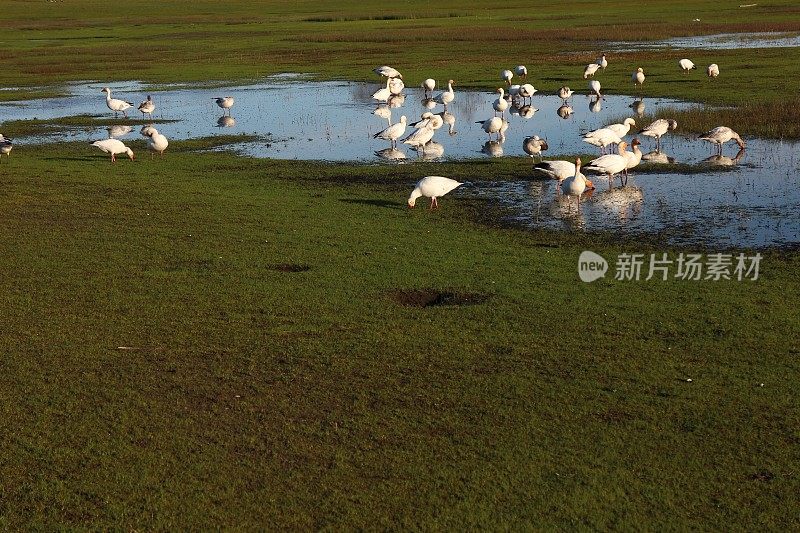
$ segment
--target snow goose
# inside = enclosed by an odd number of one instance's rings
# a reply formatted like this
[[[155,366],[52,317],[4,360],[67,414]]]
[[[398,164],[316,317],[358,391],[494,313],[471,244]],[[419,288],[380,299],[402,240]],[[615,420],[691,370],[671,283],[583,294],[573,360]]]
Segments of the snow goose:
[[[675,130],[678,125],[676,121],[671,119],[665,119],[661,118],[654,121],[643,129],[638,132],[639,134],[651,137],[657,139],[657,150],[660,149],[660,138],[670,130]]]
[[[493,133],[498,135],[499,139],[499,133],[503,125],[503,120],[499,117],[493,117],[482,121],[478,121],[475,123],[481,124],[482,129],[488,134],[490,138]]]
[[[601,154],[605,152],[606,147],[611,144],[620,144],[623,140],[614,131],[608,128],[602,128],[586,133],[582,138],[583,141],[595,146],[601,148]]]
[[[532,157],[541,159],[542,155],[542,152],[548,150],[549,147],[546,140],[540,139],[538,135],[527,137],[523,140],[523,151]]]
[[[522,98],[524,104],[525,99],[529,99],[529,103],[532,103],[532,97],[537,91],[533,85],[525,83],[521,85],[518,93],[520,98]]]
[[[515,74],[523,79],[527,79],[527,70],[526,66],[522,65],[519,65],[515,67]]]
[[[403,80],[399,78],[389,78],[389,83],[388,87],[392,95],[400,95],[405,87]]]
[[[584,70],[584,74],[583,75],[584,79],[591,77],[593,77],[596,72],[600,69],[600,65],[596,63],[591,63],[586,66]]]
[[[601,90],[601,85],[599,81],[595,80],[590,80],[588,84],[589,94],[590,96],[595,95],[600,99],[602,96],[600,92]]]
[[[390,141],[392,147],[396,147],[396,141],[404,134],[406,127],[406,122],[407,120],[405,115],[403,115],[398,123],[394,124],[375,134],[375,135],[372,137]]]
[[[625,156],[627,160],[625,171],[625,180],[624,185],[627,185],[628,171],[634,168],[640,164],[643,155],[639,147],[641,143],[637,138],[634,138],[631,143],[632,149],[634,151],[630,152],[626,151],[621,154]]]
[[[412,149],[419,150],[421,147],[424,154],[424,145],[428,143],[432,138],[435,132],[430,122],[428,122],[422,127],[417,129],[405,138],[402,142],[412,147]]]
[[[681,59],[678,63],[680,68],[681,68],[684,73],[689,73],[690,70],[695,69],[696,69],[696,66],[691,60],[687,59]]]
[[[621,138],[625,136],[629,133],[631,127],[636,125],[634,118],[627,118],[621,123],[615,123],[604,127],[611,130],[617,135],[617,136]]]
[[[506,82],[509,86],[511,85],[511,81],[513,77],[513,72],[510,70],[505,69],[507,70],[502,70],[500,74],[500,78],[501,80]]]
[[[633,83],[637,86],[641,87],[645,80],[645,76],[643,72],[643,68],[639,67],[635,73],[633,73],[632,78]]]
[[[226,96],[224,97],[218,97],[212,98],[221,109],[223,109],[223,114],[227,110],[230,115],[230,110],[233,106],[235,102],[234,97],[230,96]]]
[[[134,161],[134,154],[132,150],[126,146],[120,141],[116,139],[106,139],[93,142],[92,145],[95,146],[104,152],[111,154],[111,161],[116,162],[116,155],[126,153],[131,160]]]
[[[163,152],[167,149],[168,145],[168,139],[164,135],[153,129],[150,133],[149,137],[148,146],[150,150],[157,152],[163,157]]]
[[[148,114],[152,120],[152,114],[155,109],[155,105],[150,95],[148,95],[146,100],[140,103],[138,110],[142,113],[143,117]]]
[[[606,54],[603,53],[601,57],[597,60],[597,64],[604,70],[608,67],[608,62],[606,58]]]
[[[106,87],[100,91],[107,93],[106,99],[106,103],[107,107],[115,113],[115,116],[117,116],[118,112],[122,112],[125,117],[127,118],[126,110],[134,106],[132,103],[123,100],[117,99],[113,99],[111,96],[111,92],[110,88]]]
[[[441,93],[434,98],[434,102],[444,105],[445,110],[447,109],[447,105],[451,103],[454,99],[454,95],[453,86],[454,81],[451,78],[448,82],[448,90]]]
[[[387,78],[386,86],[378,90],[371,95],[372,98],[381,102],[387,102],[392,95],[390,86],[393,78]]]
[[[745,141],[740,136],[740,135],[728,127],[723,126],[719,126],[703,134],[699,138],[700,140],[704,140],[717,145],[717,153],[720,154],[722,153],[723,144],[731,140],[735,141],[741,149],[744,149],[746,145]]]
[[[574,163],[562,160],[554,160],[552,161],[543,161],[532,166],[534,170],[560,182],[575,175],[576,167]]]
[[[372,71],[377,74],[384,77],[391,78],[398,78],[402,79],[403,77],[401,73],[394,68],[389,66],[384,65],[376,68]]]
[[[6,155],[10,159],[10,153],[13,147],[12,139],[7,138],[0,134],[0,161],[2,161],[2,155]]]
[[[409,208],[414,208],[417,199],[422,196],[431,198],[430,209],[438,208],[438,198],[447,194],[464,183],[445,177],[439,176],[426,176],[417,182],[407,201]]]
[[[151,132],[157,132],[157,129],[151,124],[147,125],[144,125],[140,130],[140,134],[145,137],[149,137],[151,134]]]
[[[504,95],[504,88],[498,88],[496,92],[499,93],[499,97],[492,104],[493,108],[496,113],[504,114],[505,110],[509,108],[509,103],[505,100]]]
[[[424,90],[424,93],[427,98],[435,89],[436,85],[436,81],[432,78],[428,78],[423,81],[421,85]]]
[[[618,144],[618,154],[607,154],[591,161],[585,168],[589,171],[608,176],[610,184],[613,180],[614,176],[622,171],[626,170],[628,163],[628,159],[624,154],[628,144],[623,141]]]
[[[559,90],[558,95],[561,99],[565,101],[569,99],[575,91],[571,90],[568,86],[562,86]]]
[[[717,64],[710,64],[707,68],[707,74],[709,78],[715,78],[719,76],[719,68]]]
[[[561,189],[564,194],[576,197],[576,201],[578,212],[580,212],[580,202],[581,196],[586,189],[586,180],[583,174],[580,172],[581,168],[581,161],[579,157],[576,161],[574,166],[575,172],[572,176],[568,177],[561,182]]]

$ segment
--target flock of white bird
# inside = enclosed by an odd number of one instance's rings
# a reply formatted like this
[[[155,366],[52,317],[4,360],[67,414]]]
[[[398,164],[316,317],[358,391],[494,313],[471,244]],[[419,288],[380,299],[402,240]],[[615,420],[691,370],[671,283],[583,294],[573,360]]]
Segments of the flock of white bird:
[[[534,164],[533,170],[559,181],[558,190],[569,196],[575,197],[578,211],[582,194],[595,186],[580,170],[586,170],[608,178],[610,187],[618,175],[622,185],[627,184],[628,172],[640,164],[642,157],[639,138],[633,138],[630,144],[632,151],[627,150],[629,144],[624,139],[636,124],[634,118],[627,118],[621,123],[608,125],[583,134],[584,141],[600,148],[601,156],[582,166],[580,158],[573,162],[561,160],[542,161],[542,152],[548,149],[547,141],[535,135],[523,139],[523,150],[532,157],[538,157],[540,161]],[[444,113],[436,114],[426,111],[418,122],[411,124],[416,129],[404,138],[408,124],[406,116],[375,134],[375,138],[391,141],[389,152],[396,151],[396,144],[400,141],[423,154],[437,144],[432,139],[436,130],[442,127],[447,111],[447,105],[454,101],[453,80],[448,80],[448,90],[430,99],[436,86],[435,80],[429,77],[420,84],[424,90],[426,106],[430,109],[439,104],[444,105]],[[507,84],[507,89],[497,88],[498,98],[491,103],[495,115],[478,123],[491,139],[493,134],[500,141],[510,125],[504,115],[512,104],[518,109],[531,105],[533,96],[537,91],[532,84],[526,82],[528,73],[525,65],[519,65],[513,70],[502,70],[499,79]],[[373,71],[386,78],[386,87],[375,92],[371,97],[383,103],[373,113],[391,121],[391,107],[399,107],[404,102],[402,74],[392,66],[380,66]],[[438,208],[438,199],[464,183],[442,176],[426,176],[417,183],[408,200],[408,205],[413,208],[418,198],[422,196],[431,198],[430,209]],[[724,143],[733,140],[743,149],[746,144],[739,134],[724,126],[720,126],[700,135],[699,139],[715,144],[720,155]],[[661,137],[678,126],[676,120],[660,118],[640,130],[638,134],[656,139],[656,150],[660,149]],[[608,58],[603,54],[597,61],[586,66],[582,75],[586,79],[593,78],[598,71],[607,69]],[[588,95],[598,101],[603,98],[599,80],[590,79],[588,83]],[[571,109],[567,104],[575,91],[563,85],[556,94],[563,100],[563,108]],[[643,68],[638,67],[631,77],[634,86],[641,88],[646,79]],[[697,67],[690,59],[681,59],[678,63],[681,70],[687,74]],[[707,69],[708,78],[719,77],[718,64],[710,64]],[[512,84],[515,74],[527,83]],[[606,153],[610,146],[616,146],[616,153]]]

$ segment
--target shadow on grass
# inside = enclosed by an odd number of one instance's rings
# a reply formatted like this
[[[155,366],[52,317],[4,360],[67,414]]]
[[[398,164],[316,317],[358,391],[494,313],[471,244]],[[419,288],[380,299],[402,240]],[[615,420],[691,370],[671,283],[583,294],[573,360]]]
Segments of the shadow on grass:
[[[380,199],[364,199],[342,198],[339,200],[344,203],[367,205],[392,209],[400,209],[406,207],[406,203]]]

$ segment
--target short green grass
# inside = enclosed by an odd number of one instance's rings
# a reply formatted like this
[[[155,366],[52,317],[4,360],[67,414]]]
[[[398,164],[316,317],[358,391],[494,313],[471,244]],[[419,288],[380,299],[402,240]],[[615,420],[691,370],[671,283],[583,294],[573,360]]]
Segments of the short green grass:
[[[198,141],[153,159],[141,152],[135,162],[110,160],[82,143],[19,150],[0,166],[0,317],[0,366],[0,528],[27,529],[502,528],[793,529],[798,528],[798,335],[796,253],[766,252],[759,280],[743,282],[579,282],[576,273],[577,255],[586,247],[610,258],[622,250],[661,251],[659,244],[616,243],[612,236],[518,231],[484,223],[492,205],[469,198],[467,189],[442,198],[440,211],[407,210],[404,199],[426,166],[377,167],[248,159],[224,152],[196,152],[217,143]],[[476,306],[405,308],[387,296],[393,289],[444,289],[487,294],[490,300]],[[454,164],[447,172],[472,179],[527,175],[527,165],[513,161]],[[305,273],[273,270],[279,264],[307,264]]]

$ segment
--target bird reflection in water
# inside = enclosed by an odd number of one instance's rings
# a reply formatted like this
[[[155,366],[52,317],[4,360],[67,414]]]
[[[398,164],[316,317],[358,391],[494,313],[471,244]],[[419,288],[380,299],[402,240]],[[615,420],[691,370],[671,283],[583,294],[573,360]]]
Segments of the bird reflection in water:
[[[629,106],[634,112],[640,118],[644,116],[645,110],[645,103],[641,100],[636,100]]]
[[[563,119],[567,119],[574,113],[574,109],[570,106],[566,104],[562,104],[557,110],[557,113],[559,117]]]
[[[641,188],[633,186],[626,186],[622,187],[614,187],[608,190],[600,192],[596,194],[594,203],[599,206],[615,215],[619,221],[626,221],[635,219],[641,214],[644,202],[643,192]]]
[[[386,148],[378,151],[375,151],[375,155],[385,160],[394,161],[406,159],[406,154],[402,151],[396,148]]]
[[[132,127],[127,125],[114,125],[107,128],[108,136],[110,138],[119,138],[123,137],[132,131]]]
[[[665,164],[672,164],[676,161],[674,157],[669,156],[665,153],[658,150],[655,150],[648,153],[642,155],[642,160],[650,163]]]
[[[228,115],[222,115],[217,121],[217,127],[222,128],[231,128],[235,126],[236,120],[232,116]]]
[[[716,166],[734,166],[738,164],[745,155],[745,148],[741,148],[738,152],[735,157],[732,158],[724,155],[714,155],[703,160],[702,163],[711,165]]]
[[[453,137],[457,133],[455,129],[456,117],[452,113],[445,111],[437,114],[442,118],[444,124],[448,124],[448,134]]]
[[[602,98],[597,98],[593,100],[591,99],[590,98],[589,107],[590,112],[594,113],[598,113],[601,111],[602,107]]]
[[[481,152],[488,155],[492,157],[499,157],[503,155],[503,149],[502,144],[498,141],[486,141],[482,147]]]

